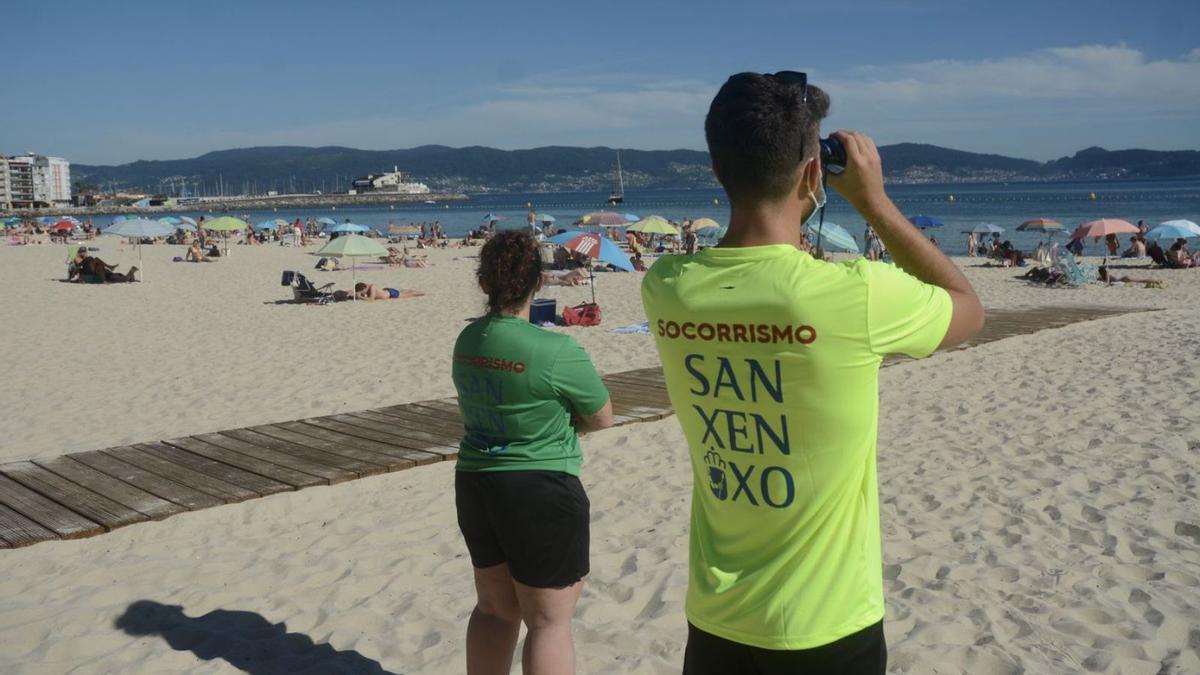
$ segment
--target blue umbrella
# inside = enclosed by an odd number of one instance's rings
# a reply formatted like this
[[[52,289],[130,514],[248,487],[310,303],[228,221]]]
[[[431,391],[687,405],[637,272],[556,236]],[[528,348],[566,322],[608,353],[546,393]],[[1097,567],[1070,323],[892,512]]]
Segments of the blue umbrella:
[[[1148,231],[1146,236],[1156,240],[1200,237],[1200,227],[1189,221],[1171,221],[1163,223]]]
[[[552,223],[556,221],[554,217],[548,214],[539,214],[537,217],[538,222],[547,223]]]
[[[622,215],[624,219],[630,222],[636,222],[642,219],[638,215],[630,213],[626,213]]]
[[[346,233],[360,233],[367,232],[370,228],[366,226],[352,223],[342,223],[334,226],[325,228],[327,232]],[[273,222],[271,227],[274,227]]]
[[[279,225],[273,221],[262,221],[252,227],[257,231],[275,230]]]
[[[599,232],[585,232],[573,231],[550,237],[548,241],[574,251],[578,251],[623,270],[633,272],[633,267],[624,251],[613,241]],[[594,241],[589,242],[577,241],[588,237]],[[596,246],[595,239],[598,239],[598,250]]]
[[[317,222],[322,225],[333,225],[337,222],[331,218],[327,217],[322,217],[317,220]]]
[[[817,227],[808,229],[808,234],[811,241],[823,249],[834,249],[857,253],[860,252],[859,244],[850,233],[840,226],[831,222],[825,222]]]
[[[963,233],[989,234],[996,233],[1000,233],[1004,232],[1004,228],[995,225],[990,223],[982,223],[969,230],[963,231]]]
[[[499,216],[491,213],[487,213],[482,219],[482,222],[489,223],[501,220],[505,219],[503,216]]]
[[[909,218],[910,222],[921,229],[926,229],[940,227],[944,226],[944,222],[939,219],[925,215],[918,215]]]
[[[175,228],[169,224],[143,218],[125,219],[114,223],[104,230],[103,233],[130,238],[161,237],[173,233]]]
[[[179,218],[174,216],[168,216],[157,219],[161,222],[169,224],[175,226],[179,225],[183,221]]]

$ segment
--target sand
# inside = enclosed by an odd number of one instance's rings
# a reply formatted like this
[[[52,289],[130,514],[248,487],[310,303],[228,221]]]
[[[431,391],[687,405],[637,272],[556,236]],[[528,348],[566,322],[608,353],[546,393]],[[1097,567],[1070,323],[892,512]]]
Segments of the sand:
[[[960,259],[990,309],[1073,304],[1184,308],[1109,318],[891,366],[881,373],[880,468],[891,673],[1200,673],[1200,427],[1195,410],[1200,398],[1199,271],[1127,271],[1166,280],[1168,288],[1041,289],[1011,280],[1010,270],[978,268]],[[469,562],[454,522],[450,465],[438,465],[186,514],[92,538],[0,552],[0,670],[7,673],[206,672],[462,672],[465,619],[473,603]],[[232,258],[213,265],[172,264],[164,247],[146,248],[146,282],[127,286],[85,287],[59,283],[63,248],[0,248],[0,319],[5,355],[0,365],[0,461],[451,395],[447,354],[455,332],[481,308],[481,296],[471,287],[472,251],[433,252],[428,270],[361,269],[359,279],[429,292],[418,300],[303,307],[270,304],[288,296],[278,279],[281,269],[312,267],[312,256],[279,247],[236,248]],[[682,655],[690,472],[677,421],[670,419],[588,435],[583,479],[593,503],[592,570],[574,625],[581,673],[678,673]],[[571,328],[604,372],[656,364],[650,337]],[[611,275],[596,282],[608,327],[643,320],[635,275]],[[110,262],[137,262],[133,252],[103,241],[100,255]],[[590,296],[587,288],[563,288],[550,295],[574,304]],[[350,272],[312,273],[312,278],[349,284]]]

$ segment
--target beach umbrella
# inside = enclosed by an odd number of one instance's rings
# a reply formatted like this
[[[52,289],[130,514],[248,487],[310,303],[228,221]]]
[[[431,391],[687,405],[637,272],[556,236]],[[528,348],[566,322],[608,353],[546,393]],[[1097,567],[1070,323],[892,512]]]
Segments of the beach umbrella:
[[[692,221],[692,230],[698,232],[709,229],[719,230],[721,225],[714,220],[709,218],[701,218],[696,220]]]
[[[598,232],[568,232],[549,238],[550,242],[564,247],[566,250],[584,255],[612,265],[624,271],[633,272],[633,267],[626,255],[615,242]],[[594,275],[589,264],[589,272],[592,282],[592,302],[595,303],[595,292]]]
[[[944,226],[944,222],[937,218],[926,215],[918,215],[909,218],[910,222],[922,230],[927,229],[940,227]]]
[[[222,232],[225,254],[228,255],[228,233],[232,231],[243,231],[250,227],[245,221],[231,216],[222,216],[205,222],[203,227],[205,230]]]
[[[366,226],[352,223],[341,223],[324,229],[328,232],[345,233],[360,233],[367,232],[370,228]]]
[[[267,220],[269,221],[262,221],[253,226],[253,230],[260,231],[274,230],[278,225],[276,222]]]
[[[1139,229],[1129,222],[1119,219],[1099,219],[1082,224],[1071,233],[1071,240],[1080,240],[1090,237],[1097,239],[1112,234],[1139,234]]]
[[[354,259],[358,257],[372,257],[385,256],[389,253],[386,248],[374,240],[357,234],[347,234],[329,242],[313,255],[339,258],[348,257],[352,259],[352,289],[356,282],[356,275]],[[355,299],[355,293],[351,292],[351,298]]]
[[[38,218],[38,222],[43,225],[52,225],[60,220],[58,217],[52,216],[46,216]]]
[[[628,222],[623,215],[614,212],[606,211],[589,212],[582,216],[575,224],[581,226],[596,226],[600,227],[617,226],[626,226]]]
[[[322,217],[317,220],[317,222],[322,225],[333,225],[337,222],[331,218],[327,217]]]
[[[981,223],[969,230],[961,231],[964,233],[986,234],[1001,233],[1005,231],[1005,229],[991,223]]]
[[[158,219],[161,222],[175,226],[179,225],[182,221],[179,217],[171,216],[166,216]]]
[[[660,216],[652,215],[640,220],[626,228],[629,231],[637,232],[645,234],[679,235],[679,230],[665,219]]]
[[[174,229],[171,225],[157,221],[143,218],[125,219],[114,223],[104,230],[103,233],[138,240],[137,247],[139,259],[139,268],[143,267],[142,247],[140,242],[140,238],[155,237],[163,237],[172,233]]]
[[[71,230],[75,228],[77,224],[73,222],[66,220],[61,220],[54,224],[51,228],[56,231],[67,231]]]
[[[1026,221],[1016,228],[1017,231],[1041,232],[1051,235],[1059,233],[1065,233],[1067,228],[1059,222],[1051,219],[1040,218]]]
[[[1157,226],[1147,232],[1146,236],[1156,240],[1200,237],[1200,227],[1189,221],[1168,221]]]
[[[538,222],[545,223],[553,223],[557,220],[552,216],[548,214],[540,214],[536,216]]]
[[[1167,226],[1189,231],[1196,232],[1197,234],[1191,236],[1200,236],[1200,225],[1198,225],[1192,221],[1184,219],[1177,219],[1175,220],[1165,221],[1155,228],[1160,227]]]
[[[486,223],[490,223],[506,219],[502,216],[497,215],[489,213],[482,218],[482,222]]]
[[[858,243],[853,236],[843,227],[834,223],[826,221],[815,228],[808,229],[809,240],[817,247],[823,249],[833,249],[857,253],[861,252]]]
[[[642,219],[638,215],[630,213],[625,213],[622,217],[628,222],[636,222]]]
[[[292,225],[289,221],[279,218],[272,220],[273,224],[274,222],[277,226],[284,227],[289,227]]]
[[[183,216],[178,218],[182,223],[191,225],[194,229],[197,223],[192,217]]]

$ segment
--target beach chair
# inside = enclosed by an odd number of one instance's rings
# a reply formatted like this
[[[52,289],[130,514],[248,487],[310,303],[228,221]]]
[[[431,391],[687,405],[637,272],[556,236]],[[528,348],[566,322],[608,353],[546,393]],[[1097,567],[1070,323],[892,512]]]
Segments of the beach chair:
[[[1060,262],[1060,268],[1063,273],[1067,285],[1075,287],[1086,285],[1092,282],[1096,277],[1097,272],[1089,266],[1082,265],[1077,262],[1073,253],[1067,250]]]
[[[335,284],[331,282],[319,287],[314,284],[301,273],[294,271],[286,271],[282,273],[281,285],[292,287],[294,301],[298,303],[313,303],[322,305],[330,302],[333,298],[332,288]]]

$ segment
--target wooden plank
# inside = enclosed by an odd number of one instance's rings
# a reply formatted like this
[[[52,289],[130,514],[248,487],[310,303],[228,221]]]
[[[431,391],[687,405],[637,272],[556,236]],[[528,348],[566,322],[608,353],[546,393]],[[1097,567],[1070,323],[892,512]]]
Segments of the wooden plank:
[[[164,441],[166,444],[218,462],[224,463],[296,488],[327,483],[326,479],[244,454],[213,445],[192,437],[183,437]]]
[[[457,402],[449,406],[442,404],[435,407],[430,405],[433,401],[422,401],[406,404],[406,405],[426,414],[433,415],[445,420],[451,424],[461,426],[463,421]]]
[[[350,449],[346,452],[337,452],[315,447],[306,443],[299,443],[274,437],[243,429],[220,432],[235,439],[285,453],[302,453],[314,460],[318,459],[353,473],[357,477],[379,474],[385,472],[385,466],[374,453],[363,452]],[[370,455],[370,460],[354,455]]]
[[[612,373],[602,376],[602,380],[606,382],[612,382],[631,383],[651,387],[655,387],[665,389],[665,383],[664,374],[660,371],[653,373],[648,373],[641,371],[624,371],[622,372]]]
[[[453,435],[461,436],[464,431],[461,422],[449,421],[443,413],[435,413],[427,409],[406,405],[384,407],[369,411],[406,421],[412,424],[421,425],[449,432]]]
[[[292,490],[293,486],[236,467],[176,448],[161,442],[135,444],[134,448],[167,463],[178,465],[217,481],[189,482],[188,484],[213,496],[230,501],[242,501],[256,497]],[[155,466],[146,468],[175,481],[174,477],[160,471],[161,463]]]
[[[610,399],[616,402],[622,402],[638,406],[670,411],[673,408],[669,398],[647,395],[640,392],[626,389],[615,389],[610,391]]]
[[[33,460],[34,463],[93,492],[104,496],[130,509],[143,514],[154,520],[160,520],[186,510],[179,505],[163,499],[95,469],[66,456],[61,456],[46,460]]]
[[[320,478],[327,484],[333,484],[356,478],[358,474],[341,466],[345,459],[336,457],[300,446],[293,446],[293,450],[284,452],[251,443],[219,433],[207,433],[190,437],[215,446]]]
[[[615,391],[627,391],[636,392],[647,397],[652,397],[665,400],[669,398],[669,393],[665,386],[655,385],[648,385],[640,383],[634,383],[623,381],[607,381],[606,386],[610,392]]]
[[[59,538],[54,532],[29,519],[7,506],[0,504],[0,542],[4,543],[4,548],[13,548],[25,546],[42,541]]]
[[[393,418],[368,411],[360,411],[343,415],[336,415],[331,418],[353,424],[365,424],[370,428],[448,447],[453,447],[461,440],[462,434],[449,432],[442,428],[437,428],[399,421]]]
[[[196,510],[220,505],[230,501],[240,501],[240,499],[223,499],[205,492],[193,485],[203,485],[208,482],[222,483],[218,480],[145,454],[133,448],[114,448],[107,451],[97,451],[71,454],[72,458],[96,470],[128,483],[177,505],[184,510]],[[216,491],[221,492],[227,489],[237,491],[243,489],[223,483]],[[257,495],[245,489],[246,497]],[[161,475],[156,470],[169,475]]]
[[[268,426],[278,427],[294,433],[313,437],[319,439],[366,449],[410,461],[415,465],[429,464],[441,460],[441,456],[407,447],[384,443],[343,433],[339,431],[297,421],[277,424]],[[273,433],[262,427],[263,433]],[[258,426],[254,430],[261,430]]]
[[[316,418],[302,421],[303,425],[322,428],[348,435],[422,452],[430,456],[429,461],[417,461],[422,464],[447,458],[447,453],[457,453],[457,448],[440,448],[427,443],[376,431],[359,426],[346,424],[326,418]]]
[[[317,438],[290,431],[274,425],[265,425],[257,427],[226,432],[240,438],[250,434],[270,439],[276,439],[294,444],[298,444],[361,460],[365,465],[373,467],[371,470],[363,469],[366,475],[409,468],[414,465],[413,461],[369,449],[364,449],[357,446]]]
[[[18,462],[0,465],[0,473],[48,499],[52,500],[92,523],[97,524],[108,531],[127,525],[148,520],[146,516],[73,483],[30,462]],[[26,512],[13,504],[8,505],[29,518],[51,529],[58,530],[42,520],[39,514]],[[87,528],[90,534],[98,534],[98,531]],[[86,528],[84,523],[77,524]]]

